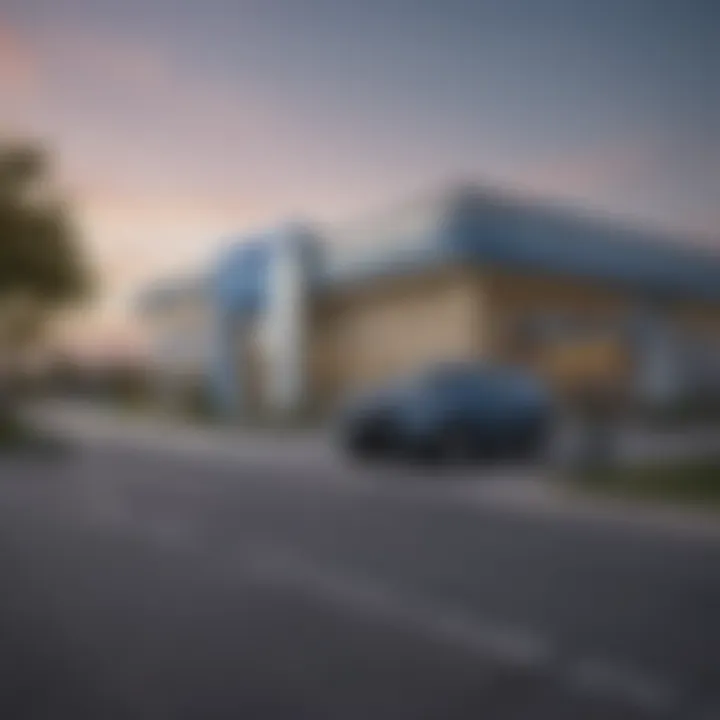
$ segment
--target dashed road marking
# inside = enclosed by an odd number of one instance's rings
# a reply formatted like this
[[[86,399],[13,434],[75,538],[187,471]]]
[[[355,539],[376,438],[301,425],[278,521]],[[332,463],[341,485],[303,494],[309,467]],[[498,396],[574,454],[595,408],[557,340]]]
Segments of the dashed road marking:
[[[569,692],[615,702],[649,714],[649,717],[666,717],[677,710],[682,694],[672,682],[616,660],[587,657],[564,657],[560,649],[550,638],[515,624],[446,603],[424,599],[416,593],[358,574],[319,563],[295,551],[269,545],[261,538],[252,538],[250,550],[228,557],[210,558],[209,563],[221,572],[250,583],[276,587],[284,591],[297,592],[315,602],[422,637],[455,650],[466,652],[510,670],[535,673]],[[160,518],[124,518],[114,528],[135,537],[139,536],[162,551],[208,560],[202,539],[188,519],[167,515]],[[706,708],[702,714],[689,716],[697,720],[720,720],[718,709]]]
[[[315,600],[366,618],[374,618],[397,628],[413,632],[456,649],[472,653],[511,669],[539,672],[560,683],[566,690],[626,705],[659,717],[665,717],[676,710],[680,701],[680,692],[671,682],[621,662],[591,658],[578,658],[561,664],[559,650],[549,639],[524,628],[448,606],[420,601],[391,587],[340,571],[323,568],[295,554],[267,551],[252,556],[246,567],[255,579],[299,591]]]
[[[697,714],[693,715],[693,720],[720,720],[720,701],[717,705],[711,706],[706,706]]]
[[[615,661],[587,658],[573,662],[568,668],[565,678],[569,685],[583,692],[611,699],[623,700],[639,708],[656,713],[666,713],[679,706],[680,698],[677,689],[668,680],[657,677],[625,664]]]
[[[439,607],[420,602],[391,588],[360,577],[336,571],[330,572],[295,556],[273,553],[263,553],[253,558],[251,569],[257,578],[296,588],[317,599],[363,615],[377,617],[401,627],[420,632],[444,643],[467,651],[483,653],[501,664],[526,667],[538,667],[547,663],[552,655],[552,649],[545,639],[518,628],[491,621],[484,621],[457,608]]]

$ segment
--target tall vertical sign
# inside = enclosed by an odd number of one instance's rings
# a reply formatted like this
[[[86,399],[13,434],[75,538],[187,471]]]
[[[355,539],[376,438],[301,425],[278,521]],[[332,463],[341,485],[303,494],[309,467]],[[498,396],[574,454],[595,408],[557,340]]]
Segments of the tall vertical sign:
[[[272,260],[269,267],[266,307],[264,325],[266,381],[265,385],[267,406],[274,414],[289,415],[297,411],[303,406],[306,392],[306,353],[308,281],[308,258],[304,232],[288,226],[274,240]]]

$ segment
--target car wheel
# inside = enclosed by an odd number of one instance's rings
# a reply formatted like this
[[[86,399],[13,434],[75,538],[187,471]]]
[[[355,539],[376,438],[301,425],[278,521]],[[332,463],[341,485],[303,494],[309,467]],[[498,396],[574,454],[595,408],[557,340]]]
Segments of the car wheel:
[[[524,433],[519,442],[519,451],[520,459],[527,460],[535,460],[540,458],[544,453],[546,445],[546,440],[545,433],[539,429],[535,431]]]
[[[350,457],[356,460],[361,460],[370,459],[375,453],[377,449],[373,443],[368,438],[361,434],[346,439],[344,446],[345,453]]]
[[[444,429],[440,434],[437,440],[437,459],[448,464],[461,464],[470,461],[476,454],[476,444],[472,433],[469,428],[462,425],[453,425]]]

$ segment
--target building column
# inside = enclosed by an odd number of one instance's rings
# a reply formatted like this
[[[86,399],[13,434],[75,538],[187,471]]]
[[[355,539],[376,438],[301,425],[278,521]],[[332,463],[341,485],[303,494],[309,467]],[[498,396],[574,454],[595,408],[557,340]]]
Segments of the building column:
[[[671,402],[682,392],[682,381],[679,363],[678,349],[667,321],[658,314],[645,312],[636,316],[634,329],[637,365],[636,376],[637,389],[642,400],[653,404]]]
[[[303,410],[307,397],[307,336],[309,281],[310,268],[307,238],[300,230],[288,229],[278,237],[274,247],[269,270],[266,307],[262,332],[266,366],[264,396],[268,409],[275,415],[287,416]]]
[[[226,416],[234,417],[240,415],[244,408],[244,381],[242,359],[241,354],[237,351],[240,345],[239,336],[243,331],[243,315],[228,308],[217,307],[215,315],[214,330],[214,356],[209,379],[210,383],[210,390],[216,409]]]

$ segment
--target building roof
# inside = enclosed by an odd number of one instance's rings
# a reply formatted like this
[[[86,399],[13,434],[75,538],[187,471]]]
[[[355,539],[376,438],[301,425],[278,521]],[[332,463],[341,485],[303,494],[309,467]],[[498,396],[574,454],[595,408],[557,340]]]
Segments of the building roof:
[[[720,254],[692,244],[692,239],[637,228],[625,221],[587,214],[565,207],[492,190],[470,186],[444,193],[425,206],[417,207],[413,219],[411,206],[402,208],[397,218],[395,235],[390,229],[394,225],[385,217],[375,235],[372,223],[364,223],[368,245],[360,250],[337,249],[334,262],[326,265],[325,278],[329,284],[361,281],[382,275],[417,271],[420,267],[441,262],[464,262],[526,272],[549,274],[614,285],[642,295],[720,301]]]
[[[458,195],[450,215],[452,219],[446,240],[462,256],[481,262],[536,272],[543,272],[620,285],[634,291],[661,296],[720,301],[720,254],[692,244],[692,239],[632,227],[624,221],[587,215],[566,208],[489,192],[472,190]]]
[[[588,215],[563,207],[473,186],[443,192],[352,223],[326,228],[322,236],[330,240],[322,245],[311,280],[319,290],[370,281],[379,277],[416,273],[438,264],[460,262],[575,278],[616,286],[645,296],[720,301],[720,254],[691,245],[691,239],[634,228],[625,222]],[[141,307],[150,308],[180,299],[201,288],[212,288],[221,305],[256,310],[266,301],[271,251],[279,239],[289,237],[288,228],[253,235],[237,242],[221,254],[213,270],[205,275],[158,284],[144,293]],[[295,236],[316,247],[321,243],[304,228]]]

